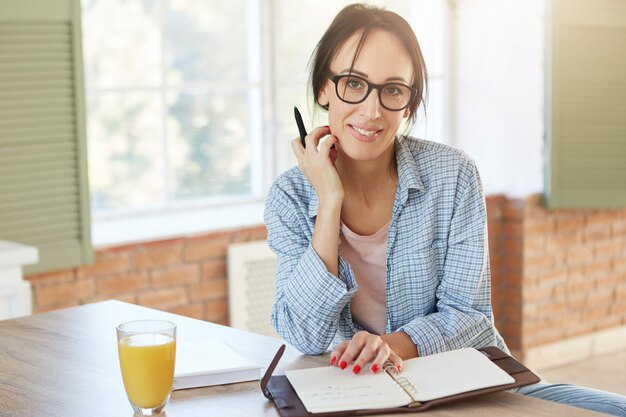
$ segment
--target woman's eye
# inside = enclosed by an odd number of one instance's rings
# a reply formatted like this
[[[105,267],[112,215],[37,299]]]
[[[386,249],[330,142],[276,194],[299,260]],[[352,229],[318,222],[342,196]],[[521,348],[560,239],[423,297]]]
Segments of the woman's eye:
[[[388,95],[395,96],[402,95],[402,91],[400,88],[393,86],[389,86],[384,89],[384,93]]]
[[[358,89],[363,88],[364,84],[362,81],[355,79],[349,79],[347,82],[347,84],[348,88],[353,89]]]

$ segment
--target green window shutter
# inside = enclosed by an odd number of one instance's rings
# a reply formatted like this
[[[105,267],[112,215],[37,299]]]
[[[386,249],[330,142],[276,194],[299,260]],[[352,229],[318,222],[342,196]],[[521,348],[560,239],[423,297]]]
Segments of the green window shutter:
[[[36,246],[40,253],[40,263],[26,268],[26,274],[80,265],[92,261],[86,150],[84,88],[82,62],[79,0],[0,0],[0,239]]]
[[[546,191],[547,203],[550,208],[569,207],[613,208],[626,206],[626,0],[548,0],[546,56],[546,131],[547,135],[546,158]]]

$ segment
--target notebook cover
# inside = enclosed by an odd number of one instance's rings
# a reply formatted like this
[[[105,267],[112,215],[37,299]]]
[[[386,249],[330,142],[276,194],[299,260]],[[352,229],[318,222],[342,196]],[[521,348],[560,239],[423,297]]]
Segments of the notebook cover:
[[[539,382],[540,378],[516,360],[496,347],[485,347],[477,350],[482,352],[493,362],[515,379],[514,383],[476,390],[424,402],[415,407],[404,407],[381,409],[353,410],[349,411],[317,413],[313,414],[308,412],[285,375],[269,377],[262,380],[262,389],[266,397],[272,399],[281,417],[293,417],[318,416],[323,417],[368,415],[377,414],[404,413],[423,411],[437,405],[490,393],[502,391]],[[270,367],[271,371],[278,361],[278,356]]]

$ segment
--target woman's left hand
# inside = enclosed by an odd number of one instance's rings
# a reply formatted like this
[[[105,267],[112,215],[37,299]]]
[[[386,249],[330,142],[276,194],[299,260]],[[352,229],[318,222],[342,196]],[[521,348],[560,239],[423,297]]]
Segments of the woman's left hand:
[[[330,353],[331,365],[337,366],[341,369],[345,369],[353,360],[352,372],[358,375],[368,362],[372,362],[370,366],[370,372],[375,373],[379,372],[383,367],[384,361],[390,360],[400,371],[402,364],[402,360],[399,355],[394,352],[389,345],[381,336],[370,333],[366,331],[359,331],[354,335],[352,339],[341,343]]]

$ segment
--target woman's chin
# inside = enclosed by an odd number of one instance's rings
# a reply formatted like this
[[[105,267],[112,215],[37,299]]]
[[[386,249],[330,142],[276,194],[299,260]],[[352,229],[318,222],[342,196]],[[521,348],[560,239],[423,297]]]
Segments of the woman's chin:
[[[344,141],[340,140],[341,146],[340,148],[342,155],[356,161],[363,161],[374,160],[381,157],[389,149],[389,145],[383,147],[381,141],[364,143],[352,139],[348,141]],[[393,147],[393,141],[391,141],[390,146]]]
[[[372,150],[356,149],[350,149],[342,148],[342,152],[343,156],[347,157],[355,161],[366,161],[373,160],[380,156],[381,152],[372,152]]]

